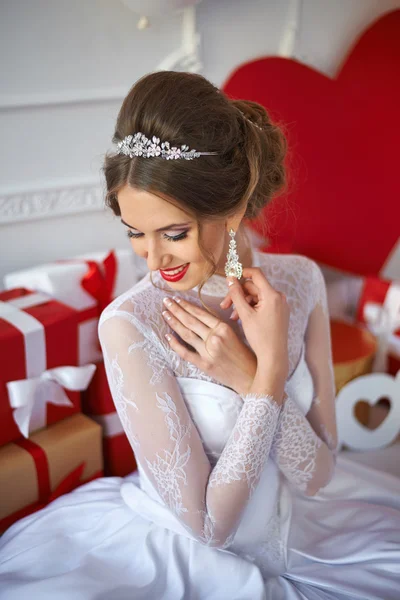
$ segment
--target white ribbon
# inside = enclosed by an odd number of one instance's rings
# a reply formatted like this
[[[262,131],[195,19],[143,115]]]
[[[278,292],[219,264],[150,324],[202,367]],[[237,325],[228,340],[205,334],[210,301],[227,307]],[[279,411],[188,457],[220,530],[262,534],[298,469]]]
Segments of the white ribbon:
[[[103,429],[103,433],[104,437],[113,437],[124,433],[124,430],[117,412],[112,413],[100,415],[88,415],[91,419],[97,422]]]
[[[0,318],[8,322],[22,333],[23,337],[25,361],[25,371],[27,377],[33,377],[39,375],[42,371],[46,369],[46,347],[44,327],[38,320],[29,314],[25,313],[23,309],[41,304],[50,301],[49,297],[43,294],[33,293],[4,302],[0,301]]]
[[[392,284],[387,291],[383,305],[370,302],[365,303],[363,314],[369,329],[378,338],[378,346],[372,369],[375,372],[385,372],[387,368],[388,351],[400,355],[400,339],[393,334],[400,326],[400,284]]]
[[[11,407],[15,409],[13,415],[15,421],[22,435],[28,437],[29,433],[46,426],[46,419],[47,403],[63,406],[72,406],[72,402],[70,401],[63,388],[72,391],[82,391],[87,388],[96,369],[96,365],[90,364],[82,367],[64,366],[44,371],[40,376],[23,380],[8,382],[7,386]]]

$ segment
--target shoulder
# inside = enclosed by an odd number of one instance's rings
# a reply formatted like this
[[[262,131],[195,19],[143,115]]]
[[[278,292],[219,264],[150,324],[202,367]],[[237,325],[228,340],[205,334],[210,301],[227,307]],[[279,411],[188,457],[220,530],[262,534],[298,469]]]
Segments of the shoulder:
[[[105,323],[111,320],[115,326],[124,327],[124,323],[136,324],[145,322],[146,312],[152,309],[150,299],[151,293],[154,297],[154,289],[151,283],[149,274],[148,274],[129,289],[116,298],[102,311],[99,321],[99,334],[101,329]]]
[[[325,298],[326,289],[324,277],[321,268],[313,259],[299,254],[273,254],[258,252],[259,264],[268,280],[274,288],[287,294],[289,300],[300,302],[303,308],[309,314],[315,305],[319,302],[323,302]]]
[[[302,286],[302,281],[306,285],[313,282],[315,278],[322,273],[317,263],[313,260],[305,256],[298,254],[274,254],[257,252],[257,256],[260,267],[266,275],[273,279],[277,282],[281,281],[296,287]]]
[[[169,348],[160,332],[161,327],[165,327],[164,320],[161,315],[159,294],[163,292],[152,286],[149,274],[110,303],[101,314],[98,326],[98,336],[103,353],[109,355],[116,352],[124,352],[135,358],[136,362],[141,361],[145,355],[148,364],[157,364],[160,373],[165,371],[169,354]],[[138,350],[137,354],[134,350]]]

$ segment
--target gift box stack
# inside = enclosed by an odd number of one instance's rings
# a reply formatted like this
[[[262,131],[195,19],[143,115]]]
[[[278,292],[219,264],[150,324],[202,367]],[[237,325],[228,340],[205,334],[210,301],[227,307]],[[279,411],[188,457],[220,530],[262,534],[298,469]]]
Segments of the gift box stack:
[[[331,317],[332,346],[338,397],[338,418],[347,439],[345,447],[362,450],[380,448],[400,442],[400,423],[396,417],[396,410],[400,397],[400,281],[385,279],[376,276],[360,277],[344,274],[339,279],[327,284],[328,301]],[[354,409],[354,414],[357,421],[371,432],[367,434],[355,423],[351,423],[347,429],[347,423],[353,420],[350,409]],[[362,379],[362,375],[370,374],[381,374],[379,378]],[[351,380],[351,387],[343,390]]]
[[[3,492],[0,503],[0,533],[21,517],[40,509],[59,496],[104,474],[123,476],[136,469],[135,459],[114,407],[105,374],[97,333],[98,320],[102,310],[110,301],[137,282],[146,272],[144,263],[135,262],[131,251],[122,250],[94,254],[49,264],[7,275],[4,280],[6,291],[0,293],[0,486]]]
[[[343,274],[331,282],[327,276],[327,288],[329,312],[331,317],[332,343],[334,354],[336,349],[336,357],[335,364],[339,363],[342,368],[346,361],[353,363],[353,376],[349,377],[347,381],[366,372],[371,372],[387,373],[395,377],[400,369],[400,281],[385,279],[373,276],[367,277],[359,277]],[[339,389],[347,382],[343,372],[344,379],[340,381]],[[354,369],[354,363],[361,361],[362,365]]]

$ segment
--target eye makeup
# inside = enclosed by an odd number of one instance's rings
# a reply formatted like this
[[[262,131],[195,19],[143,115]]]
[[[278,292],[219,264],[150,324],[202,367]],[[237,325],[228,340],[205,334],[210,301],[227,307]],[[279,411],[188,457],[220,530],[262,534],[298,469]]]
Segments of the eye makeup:
[[[164,239],[166,239],[169,241],[179,241],[184,239],[188,237],[187,236],[188,230],[187,230],[175,236],[168,236],[170,235],[164,233],[163,235]],[[127,234],[128,238],[131,238],[136,239],[141,237],[145,234],[139,233],[134,233],[130,230],[127,230]]]

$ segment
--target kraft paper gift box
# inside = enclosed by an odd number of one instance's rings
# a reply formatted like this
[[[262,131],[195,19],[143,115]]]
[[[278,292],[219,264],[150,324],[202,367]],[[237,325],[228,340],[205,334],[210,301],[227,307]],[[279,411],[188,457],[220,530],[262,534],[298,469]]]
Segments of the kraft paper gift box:
[[[377,342],[375,336],[361,325],[334,319],[330,319],[330,326],[332,353],[336,391],[337,393],[350,381],[360,376],[371,372],[374,359],[377,349]]]
[[[125,249],[107,252],[97,252],[38,266],[6,275],[4,279],[4,284],[7,290],[14,287],[23,287],[47,294],[77,311],[78,315],[78,364],[83,365],[100,360],[102,356],[97,333],[98,319],[103,309],[116,297],[126,291],[145,275],[147,271],[146,261],[135,255],[131,249]]]
[[[330,325],[333,363],[336,392],[337,394],[350,382],[362,376],[372,372],[373,363],[377,349],[377,341],[374,335],[361,325],[334,319],[330,319]],[[365,425],[370,421],[371,414],[369,405],[364,402],[359,402],[356,406],[355,412],[358,421]]]
[[[16,289],[0,293],[0,447],[22,436],[27,437],[33,432],[79,412],[81,408],[81,391],[87,387],[95,369],[94,365],[77,367],[78,340],[76,311],[65,305],[43,294],[34,293],[24,289]]]
[[[96,371],[90,385],[82,395],[82,411],[102,426],[103,432],[103,450],[105,474],[123,477],[135,470],[137,467],[133,451],[128,439],[124,431],[113,401],[109,387],[104,366],[104,363],[98,363]]]
[[[400,281],[388,281],[375,277],[367,277],[364,281],[358,306],[357,315],[357,320],[365,325],[376,337],[378,341],[378,347],[373,367],[375,372],[387,372],[395,377],[400,368]]]
[[[103,470],[101,440],[102,436],[101,427],[82,414],[77,414],[34,434],[30,439],[21,438],[0,448],[0,488],[2,492],[0,499],[0,532],[4,532],[8,527],[18,520],[48,505],[51,501],[85,483],[102,476]]]

